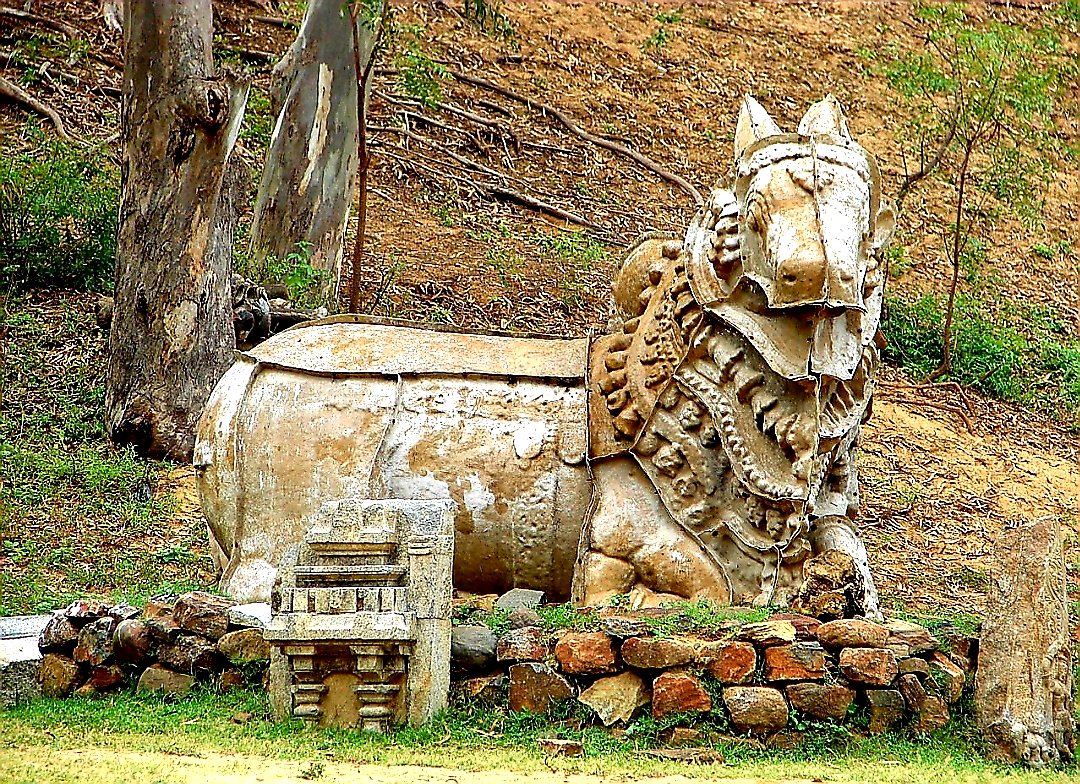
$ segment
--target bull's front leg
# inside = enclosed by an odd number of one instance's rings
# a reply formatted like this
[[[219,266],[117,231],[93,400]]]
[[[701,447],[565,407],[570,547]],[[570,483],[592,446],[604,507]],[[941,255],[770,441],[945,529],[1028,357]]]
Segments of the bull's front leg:
[[[825,516],[814,521],[810,533],[810,540],[812,551],[815,556],[830,550],[843,553],[851,558],[860,577],[862,595],[856,598],[857,607],[867,619],[878,620],[882,618],[877,591],[870,571],[866,549],[854,525],[850,518],[839,516]]]
[[[584,529],[574,576],[573,601],[580,606],[593,606],[604,603],[616,595],[629,594],[634,606],[654,606],[679,600],[708,600],[727,605],[731,600],[728,582],[720,566],[706,553],[698,542],[675,523],[661,503],[649,479],[630,457],[618,457],[594,464],[595,500],[592,514]]]

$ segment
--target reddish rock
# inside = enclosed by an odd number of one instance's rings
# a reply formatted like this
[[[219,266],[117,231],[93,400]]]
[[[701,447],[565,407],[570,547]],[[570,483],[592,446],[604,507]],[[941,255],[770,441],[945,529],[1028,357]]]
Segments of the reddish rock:
[[[754,646],[745,642],[731,642],[713,648],[711,652],[711,658],[707,661],[706,666],[709,672],[716,680],[726,684],[738,684],[748,682],[752,677],[757,665],[757,656]]]
[[[839,662],[841,673],[850,681],[861,684],[883,686],[891,684],[898,674],[898,667],[895,655],[886,649],[866,648],[845,648],[840,652]]]
[[[41,686],[42,694],[48,697],[67,697],[75,687],[79,674],[79,667],[73,660],[58,654],[48,653],[43,656],[38,674],[38,680]]]
[[[861,573],[850,555],[836,550],[828,550],[808,559],[803,564],[803,584],[791,606],[794,611],[822,619],[844,618],[864,611],[854,599],[866,595]]]
[[[452,687],[457,689],[462,694],[468,697],[490,705],[506,704],[508,678],[506,674],[501,672],[492,675],[469,678],[455,683]]]
[[[86,684],[95,692],[102,692],[107,691],[121,685],[124,681],[124,674],[120,667],[114,664],[112,665],[95,667],[91,669],[90,676]]]
[[[582,692],[578,699],[582,703],[593,709],[605,726],[610,726],[618,722],[629,722],[638,708],[649,703],[649,693],[642,679],[636,673],[627,671],[618,675],[598,679],[588,688]]]
[[[114,619],[117,623],[138,617],[141,613],[141,609],[128,604],[122,603],[110,607],[108,611],[108,616]]]
[[[737,639],[756,643],[765,646],[783,645],[793,643],[796,638],[796,629],[792,622],[787,620],[769,620],[761,622],[749,624],[741,628],[736,635]]]
[[[883,623],[889,634],[890,643],[902,643],[908,647],[909,656],[936,650],[938,646],[938,641],[925,627],[911,622],[899,619],[890,619]]]
[[[147,658],[154,644],[154,636],[146,624],[139,620],[128,619],[120,621],[114,632],[114,655],[117,660],[133,664],[139,664]]]
[[[555,647],[555,655],[561,669],[568,674],[604,674],[618,671],[617,655],[612,639],[601,630],[591,632],[568,632],[561,637]]]
[[[147,667],[141,675],[137,685],[137,690],[154,692],[158,691],[170,694],[182,695],[190,691],[195,682],[195,678],[189,675],[172,671],[158,664]]]
[[[811,643],[796,643],[789,645],[767,647],[764,653],[765,665],[765,677],[769,682],[786,681],[821,680],[825,673],[825,652],[819,645]]]
[[[145,606],[142,621],[157,641],[167,642],[173,640],[180,634],[180,629],[174,619],[173,611],[178,597],[171,595],[163,595],[150,599]]]
[[[724,689],[723,698],[734,726],[741,731],[748,731],[760,734],[766,734],[778,731],[787,724],[789,712],[787,703],[782,693],[776,689],[768,687],[732,686]]]
[[[675,713],[705,713],[712,709],[712,701],[699,679],[687,673],[677,672],[665,672],[654,679],[652,686],[652,716],[657,719]]]
[[[252,662],[264,662],[270,659],[270,645],[265,641],[262,629],[254,628],[248,628],[227,633],[218,640],[215,646],[220,653],[233,664],[244,664]]]
[[[92,666],[99,666],[110,660],[113,654],[113,631],[114,619],[107,617],[102,617],[91,622],[80,630],[74,650],[73,657],[75,661]]]
[[[889,632],[884,626],[861,619],[841,619],[822,624],[818,631],[818,641],[826,647],[834,649],[847,648],[884,648],[889,638]]]
[[[574,697],[574,688],[562,675],[556,672],[548,665],[541,663],[523,663],[510,666],[509,706],[512,711],[522,711],[536,713],[547,713],[554,705]]]
[[[243,674],[237,670],[230,669],[222,672],[218,680],[218,687],[221,692],[226,692],[244,688],[248,684]]]
[[[842,686],[806,682],[793,684],[786,687],[786,693],[792,707],[800,713],[815,719],[844,719],[855,696],[855,690]]]
[[[496,657],[499,662],[543,661],[549,653],[549,645],[545,632],[538,627],[525,627],[519,629],[511,630],[497,641],[496,652]]]
[[[900,692],[893,689],[867,689],[866,694],[869,711],[869,720],[868,731],[872,734],[881,734],[900,722],[904,716],[905,702]]]
[[[919,675],[925,678],[929,676],[929,666],[926,660],[918,657],[904,658],[898,662],[898,670],[900,675],[909,674]]]
[[[76,626],[80,626],[108,615],[110,606],[100,601],[91,599],[81,599],[72,602],[69,606],[62,611],[63,615],[73,622]]]
[[[184,594],[177,600],[173,613],[173,620],[179,628],[215,640],[223,636],[228,630],[228,610],[237,603],[229,598],[198,591]]]
[[[650,624],[647,618],[637,614],[628,614],[606,610],[600,620],[600,629],[613,638],[624,640],[634,637],[644,637],[650,634]]]
[[[222,669],[220,657],[213,644],[201,637],[193,635],[182,635],[172,643],[161,646],[158,652],[159,662],[177,672],[189,675],[193,675],[199,672],[212,672]]]
[[[935,651],[929,656],[928,665],[932,681],[938,685],[942,695],[951,704],[957,702],[962,695],[966,682],[964,670],[947,656],[939,651]]]
[[[80,630],[65,616],[61,614],[54,614],[44,628],[39,636],[38,644],[41,651],[71,654],[74,647]]]
[[[678,638],[662,638],[636,637],[625,640],[620,648],[623,660],[627,665],[642,669],[665,669],[684,665],[694,661],[697,655],[697,646],[689,641]]]
[[[928,694],[917,676],[909,673],[900,675],[897,682],[898,688],[902,695],[909,709],[913,712],[918,712],[924,704],[928,696]]]
[[[771,616],[771,620],[778,621],[788,621],[796,628],[796,639],[802,641],[817,641],[817,632],[822,624],[821,620],[810,616],[794,613],[777,613]]]

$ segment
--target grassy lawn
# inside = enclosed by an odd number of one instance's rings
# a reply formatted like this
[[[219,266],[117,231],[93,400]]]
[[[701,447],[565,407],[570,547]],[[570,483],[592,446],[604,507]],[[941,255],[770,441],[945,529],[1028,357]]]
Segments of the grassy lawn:
[[[845,782],[1075,782],[1076,766],[1058,772],[1036,773],[1008,769],[980,758],[967,727],[955,724],[928,738],[911,738],[893,734],[863,740],[835,727],[830,733],[814,732],[814,741],[792,750],[766,749],[738,738],[722,737],[710,744],[724,753],[725,765],[695,765],[652,758],[644,752],[661,744],[662,726],[647,717],[635,721],[621,733],[583,726],[573,717],[558,720],[542,716],[497,712],[474,705],[456,705],[425,728],[400,730],[391,736],[311,728],[299,722],[270,723],[265,694],[235,691],[225,695],[204,691],[180,700],[126,693],[95,699],[41,700],[0,713],[0,781],[154,781],[174,756],[249,755],[252,766],[285,760],[299,764],[298,770],[317,771],[332,764],[422,765],[473,771],[511,770],[529,773],[548,770],[616,776],[744,777]],[[64,778],[74,775],[60,752],[71,749],[104,750],[139,753],[139,772],[111,769],[105,754],[84,777]],[[581,758],[545,758],[536,745],[539,738],[578,739],[586,751]]]

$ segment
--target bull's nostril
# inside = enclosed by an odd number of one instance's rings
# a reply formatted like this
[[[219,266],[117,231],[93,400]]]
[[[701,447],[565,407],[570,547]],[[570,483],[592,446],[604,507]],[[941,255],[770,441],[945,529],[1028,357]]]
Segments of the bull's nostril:
[[[853,282],[854,278],[853,274],[849,272],[842,272],[840,275],[840,280],[845,283],[849,283]]]
[[[787,284],[794,284],[798,282],[798,275],[791,273],[785,273],[782,277],[782,281]]]

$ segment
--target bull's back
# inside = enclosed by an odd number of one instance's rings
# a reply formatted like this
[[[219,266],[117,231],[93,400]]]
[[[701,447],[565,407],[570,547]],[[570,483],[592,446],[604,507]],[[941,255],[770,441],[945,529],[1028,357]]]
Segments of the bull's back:
[[[223,588],[242,600],[266,600],[282,553],[298,541],[324,502],[348,497],[425,499],[450,498],[456,506],[455,585],[466,590],[496,592],[515,586],[538,587],[557,599],[568,595],[580,529],[590,497],[586,465],[585,341],[446,332],[351,318],[328,319],[281,333],[241,356],[217,386],[201,422],[196,447],[200,492],[213,536],[222,549]]]

